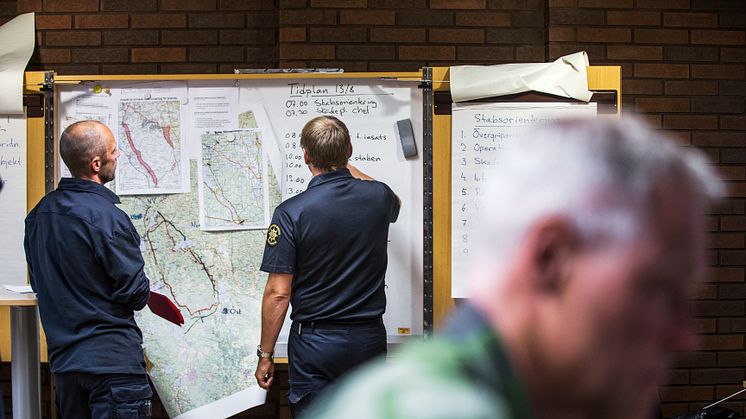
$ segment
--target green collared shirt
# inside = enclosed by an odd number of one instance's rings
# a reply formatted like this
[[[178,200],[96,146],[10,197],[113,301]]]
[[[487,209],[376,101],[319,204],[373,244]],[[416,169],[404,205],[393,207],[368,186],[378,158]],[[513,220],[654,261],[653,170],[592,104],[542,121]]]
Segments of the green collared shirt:
[[[518,380],[498,339],[485,319],[472,307],[467,304],[459,308],[451,318],[443,333],[427,343],[408,346],[387,361],[379,361],[354,373],[347,378],[312,410],[306,418],[402,419],[532,419],[534,415],[522,386]]]

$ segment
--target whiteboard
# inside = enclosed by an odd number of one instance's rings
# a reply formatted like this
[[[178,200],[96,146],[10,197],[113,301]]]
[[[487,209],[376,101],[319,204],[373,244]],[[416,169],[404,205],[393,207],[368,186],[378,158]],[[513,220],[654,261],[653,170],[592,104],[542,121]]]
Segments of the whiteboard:
[[[423,279],[423,210],[422,111],[422,94],[415,84],[410,82],[384,81],[377,79],[307,79],[285,80],[244,80],[240,82],[240,110],[254,109],[261,130],[265,132],[265,142],[269,137],[275,140],[283,155],[283,198],[293,196],[305,190],[311,175],[303,160],[300,145],[300,132],[307,121],[319,115],[332,115],[344,121],[350,132],[353,148],[351,163],[370,176],[387,184],[402,199],[402,207],[397,222],[391,225],[389,236],[388,267],[386,277],[387,308],[384,320],[391,342],[398,337],[422,335]],[[403,119],[411,119],[418,153],[416,157],[405,159],[396,129],[396,122]],[[290,322],[286,319],[276,350],[281,353],[287,339]]]
[[[498,153],[517,141],[517,135],[524,129],[571,117],[591,117],[596,115],[596,103],[582,104],[555,102],[545,103],[500,103],[454,104],[452,108],[452,244],[451,248],[452,268],[452,298],[464,298],[468,296],[466,282],[472,262],[476,233],[479,226],[479,218],[486,215],[480,211],[480,200],[485,193],[484,186],[491,168],[495,164]]]
[[[0,193],[0,208],[2,212],[0,219],[0,230],[2,237],[0,244],[0,266],[2,266],[2,274],[0,284],[27,285],[27,267],[23,245],[24,233],[24,220],[26,216],[27,175],[26,132],[26,115],[1,115],[0,120],[0,176],[5,185]]]

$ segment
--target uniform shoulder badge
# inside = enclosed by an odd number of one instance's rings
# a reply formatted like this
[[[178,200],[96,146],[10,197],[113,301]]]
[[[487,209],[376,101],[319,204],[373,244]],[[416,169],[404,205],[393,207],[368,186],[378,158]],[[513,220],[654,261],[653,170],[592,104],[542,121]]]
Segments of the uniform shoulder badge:
[[[279,237],[281,236],[281,232],[280,227],[276,224],[271,224],[268,229],[266,242],[268,246],[273,246],[277,245]]]

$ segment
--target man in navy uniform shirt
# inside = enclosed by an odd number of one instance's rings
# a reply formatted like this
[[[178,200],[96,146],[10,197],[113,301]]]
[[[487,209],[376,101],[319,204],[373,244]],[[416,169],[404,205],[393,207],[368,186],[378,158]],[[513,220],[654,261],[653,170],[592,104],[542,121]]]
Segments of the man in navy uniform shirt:
[[[140,237],[126,214],[115,206],[120,198],[103,185],[114,179],[119,151],[111,131],[104,125],[95,121],[82,121],[71,125],[62,134],[59,145],[60,155],[74,177],[61,179],[56,190],[45,196],[26,218],[25,248],[31,284],[38,297],[40,315],[47,339],[50,368],[55,378],[58,409],[62,419],[109,418],[149,418],[152,392],[147,379],[142,348],[142,334],[134,319],[134,310],[140,310],[146,305],[149,294],[149,282],[143,270],[144,264],[140,249]]]
[[[384,280],[387,264],[387,245],[389,224],[397,220],[401,202],[388,186],[367,176],[348,163],[352,148],[348,129],[339,119],[329,116],[322,116],[309,121],[302,130],[301,139],[305,162],[313,175],[306,191],[282,203],[275,211],[268,232],[261,270],[269,273],[263,299],[261,342],[256,351],[259,358],[256,376],[259,385],[266,390],[272,384],[274,375],[273,355],[274,347],[288,308],[288,303],[292,302],[292,324],[288,346],[290,392],[289,399],[293,417],[300,415],[321,391],[349,369],[386,352],[386,332],[381,319],[386,305]]]

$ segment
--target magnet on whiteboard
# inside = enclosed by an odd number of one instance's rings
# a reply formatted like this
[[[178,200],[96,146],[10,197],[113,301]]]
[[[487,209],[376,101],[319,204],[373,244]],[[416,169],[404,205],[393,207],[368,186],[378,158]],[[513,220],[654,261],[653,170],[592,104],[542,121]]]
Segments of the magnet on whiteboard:
[[[397,121],[397,128],[399,139],[401,143],[404,156],[407,158],[417,156],[417,151],[411,120],[409,119],[406,119]]]

